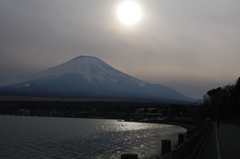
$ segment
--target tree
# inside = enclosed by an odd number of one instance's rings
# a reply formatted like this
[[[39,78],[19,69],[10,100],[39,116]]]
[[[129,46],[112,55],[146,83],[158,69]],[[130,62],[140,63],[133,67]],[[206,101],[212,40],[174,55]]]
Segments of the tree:
[[[219,87],[208,91],[203,97],[204,104],[205,106],[207,105],[210,107],[214,107],[215,113],[216,113],[215,116],[220,116],[223,118],[227,117],[226,118],[230,119],[230,118],[234,119],[236,115],[238,115],[240,112],[240,77],[236,80],[236,84],[234,85],[230,85],[230,84],[223,87]],[[214,109],[210,109],[208,110],[212,110]]]
[[[238,105],[239,108],[240,102],[240,76],[236,81],[236,83],[233,89],[232,94],[232,100],[235,105]]]

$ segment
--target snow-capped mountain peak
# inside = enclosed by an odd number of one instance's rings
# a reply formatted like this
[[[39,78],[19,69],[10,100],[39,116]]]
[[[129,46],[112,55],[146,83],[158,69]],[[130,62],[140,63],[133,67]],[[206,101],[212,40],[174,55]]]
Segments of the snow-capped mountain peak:
[[[94,98],[122,98],[142,100],[152,100],[171,101],[175,100],[180,101],[193,101],[193,99],[189,98],[174,90],[168,87],[161,85],[156,85],[147,83],[130,76],[112,67],[98,58],[90,56],[80,56],[60,65],[56,66],[35,74],[27,76],[21,76],[14,79],[0,84],[0,95],[16,96],[37,96],[60,97]]]
[[[92,82],[93,79],[96,79],[103,83],[103,80],[110,82],[114,82],[114,83],[120,80],[130,84],[136,84],[136,83],[140,86],[144,86],[146,83],[121,72],[115,69],[98,58],[91,56],[79,56],[67,62],[49,69],[43,71],[32,75],[19,77],[16,78],[0,84],[0,86],[5,86],[19,84],[29,81],[36,80],[46,80],[55,78],[61,76],[65,74],[79,74],[86,78],[88,81]]]

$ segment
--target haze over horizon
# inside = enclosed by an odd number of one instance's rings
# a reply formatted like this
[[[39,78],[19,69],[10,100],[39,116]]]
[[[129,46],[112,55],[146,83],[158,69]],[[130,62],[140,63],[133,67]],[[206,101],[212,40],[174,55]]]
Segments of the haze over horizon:
[[[197,98],[201,98],[210,89],[223,86],[230,83],[233,84],[240,75],[237,69],[240,68],[240,43],[240,1],[234,0],[227,1],[223,0],[216,1],[212,0],[193,1],[187,0],[180,1],[176,0],[169,1],[165,0],[133,0],[140,5],[142,13],[141,19],[135,25],[125,25],[121,23],[117,17],[117,9],[119,4],[125,0],[118,0],[114,1],[110,0],[71,0],[67,1],[61,0],[55,0],[49,1],[43,0],[39,1],[31,0],[2,0],[0,7],[0,58],[0,82],[22,75],[32,74],[61,64],[81,55],[94,56],[99,58],[113,67],[129,75],[149,83],[166,85],[190,97]]]

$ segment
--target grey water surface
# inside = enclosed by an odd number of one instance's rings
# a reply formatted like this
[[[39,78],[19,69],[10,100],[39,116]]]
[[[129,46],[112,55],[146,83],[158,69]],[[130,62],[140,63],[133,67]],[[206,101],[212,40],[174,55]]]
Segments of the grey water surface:
[[[171,139],[174,146],[177,141],[177,133],[186,133],[186,129],[176,126],[160,124],[155,124],[132,122],[119,122],[116,120],[94,119],[68,118],[38,117],[3,116],[0,116],[0,157],[4,159],[42,159],[40,158],[49,159],[120,159],[121,154],[126,153],[135,153],[139,155],[139,159],[152,159],[161,155],[161,140],[166,139]]]

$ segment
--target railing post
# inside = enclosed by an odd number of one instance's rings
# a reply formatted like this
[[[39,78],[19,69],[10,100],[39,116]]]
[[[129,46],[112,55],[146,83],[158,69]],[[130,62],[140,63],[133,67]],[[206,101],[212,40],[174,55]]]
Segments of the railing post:
[[[194,132],[193,130],[187,130],[187,139],[188,139],[193,136]]]
[[[180,145],[184,143],[185,141],[185,134],[178,134],[178,145]],[[183,152],[179,154],[178,159],[184,159],[185,157],[185,149]]]
[[[138,159],[138,154],[122,154],[121,157],[121,159]]]
[[[187,147],[186,151],[187,155],[186,154],[187,158],[189,158],[194,149],[195,145],[194,147],[195,143],[195,142],[192,143],[187,146]],[[189,130],[187,132],[187,139],[191,138],[194,134],[195,130],[193,129]]]
[[[170,152],[171,150],[171,140],[162,140],[162,156],[163,156]]]
[[[185,134],[178,134],[178,145],[180,145],[185,142]]]

